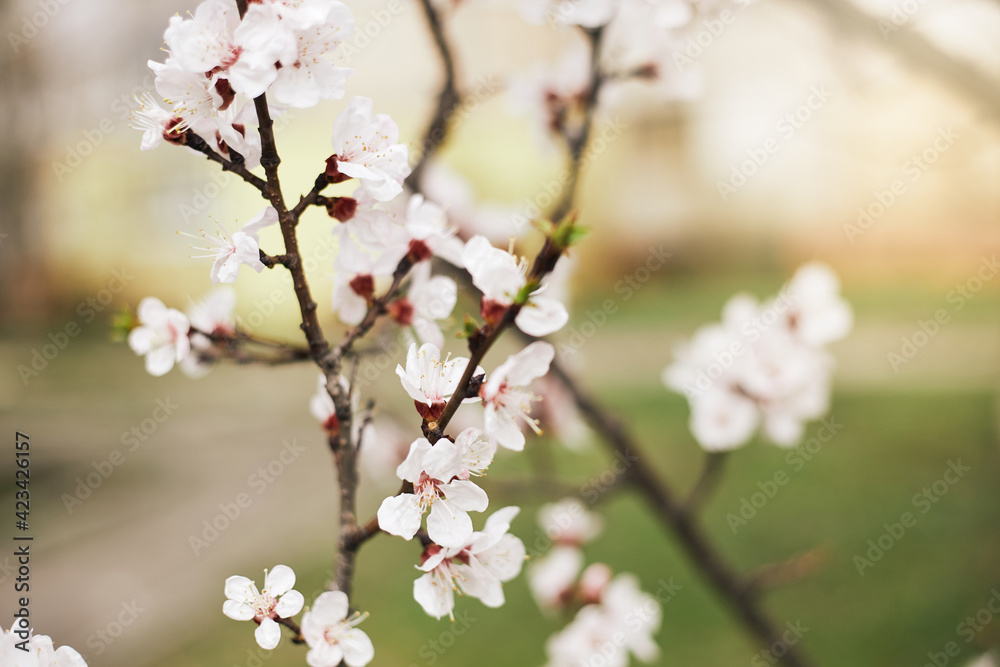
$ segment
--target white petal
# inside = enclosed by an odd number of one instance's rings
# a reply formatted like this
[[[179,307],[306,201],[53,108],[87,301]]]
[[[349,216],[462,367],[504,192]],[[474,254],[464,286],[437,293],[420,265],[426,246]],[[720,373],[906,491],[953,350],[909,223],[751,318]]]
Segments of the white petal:
[[[390,534],[402,537],[408,540],[412,539],[420,527],[422,513],[416,498],[413,494],[400,494],[402,495],[387,498],[383,501],[377,513],[378,522],[381,529]]]
[[[349,601],[347,595],[341,591],[326,591],[318,596],[309,612],[312,614],[325,625],[334,625],[346,618],[349,610]]]
[[[444,582],[442,578],[432,573],[426,573],[415,581],[413,591],[414,598],[428,615],[439,619],[446,615],[451,614],[454,608],[454,597],[452,587]]]
[[[243,576],[232,576],[226,579],[224,590],[226,597],[231,600],[248,603],[252,603],[257,598],[257,591],[253,581]]]
[[[488,506],[488,497],[484,490],[471,481],[463,480],[454,480],[441,488],[448,502],[467,511],[483,512]]]
[[[529,335],[539,337],[551,334],[559,330],[567,323],[569,316],[564,305],[556,299],[538,296],[533,296],[522,308],[515,319],[515,323],[520,330]]]
[[[307,664],[311,667],[337,667],[343,661],[343,652],[338,646],[332,645],[321,639],[321,643],[317,643],[307,654],[306,659]]]
[[[281,596],[274,610],[277,615],[281,618],[289,618],[299,613],[302,609],[304,605],[304,596],[299,592],[295,590],[291,590]]]
[[[356,628],[353,628],[347,632],[340,635],[339,642],[344,654],[344,660],[349,667],[363,667],[369,663],[374,658],[374,648],[370,639],[366,633]]]
[[[439,498],[433,501],[427,521],[427,532],[432,541],[443,547],[460,547],[469,541],[473,533],[473,527],[471,519],[466,510]]]
[[[242,621],[250,620],[255,617],[255,612],[248,604],[234,600],[227,600],[223,606],[223,613],[228,617],[235,620]]]
[[[294,572],[290,567],[283,565],[276,565],[266,574],[264,588],[267,593],[274,597],[278,597],[291,590],[295,583],[296,578]]]
[[[412,442],[407,456],[404,460],[397,468],[396,473],[399,479],[408,481],[412,483],[417,482],[424,469],[424,459],[431,450],[432,446],[426,438],[419,438]]]
[[[255,638],[259,646],[267,650],[272,650],[277,646],[280,640],[281,634],[280,626],[271,618],[265,618],[255,631]]]

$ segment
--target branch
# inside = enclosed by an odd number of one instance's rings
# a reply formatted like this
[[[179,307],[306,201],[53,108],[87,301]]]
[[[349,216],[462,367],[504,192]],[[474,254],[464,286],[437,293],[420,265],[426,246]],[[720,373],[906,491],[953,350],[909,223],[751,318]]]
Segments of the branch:
[[[438,95],[437,106],[431,121],[425,132],[421,146],[422,153],[407,180],[412,189],[418,188],[424,170],[430,157],[446,139],[450,120],[461,99],[456,84],[456,74],[452,49],[444,32],[441,19],[431,0],[421,0],[421,5],[444,69],[445,79],[443,86]]]
[[[591,44],[591,77],[590,84],[584,98],[584,119],[578,135],[572,137],[568,132],[568,128],[563,124],[563,136],[570,154],[569,180],[566,185],[562,197],[550,215],[551,220],[560,220],[573,208],[581,167],[581,158],[589,140],[594,115],[601,89],[607,79],[600,66],[600,55],[603,32],[603,26],[595,29],[582,29]]]
[[[708,452],[705,458],[705,463],[701,475],[690,493],[684,507],[688,513],[694,515],[705,503],[717,487],[720,480],[724,464],[728,457],[728,452]]]
[[[379,317],[388,311],[388,306],[398,295],[402,283],[415,264],[409,256],[405,256],[398,264],[393,274],[393,282],[387,291],[380,297],[371,303],[364,317],[360,323],[345,333],[341,341],[332,352],[333,357],[340,359],[350,351],[354,343],[369,332]]]
[[[682,504],[675,499],[666,482],[656,477],[650,461],[646,460],[637,444],[619,422],[608,414],[587,394],[578,386],[557,361],[553,361],[550,371],[568,390],[582,415],[611,451],[633,462],[624,473],[630,484],[642,494],[666,527],[675,534],[681,547],[699,571],[731,607],[749,631],[765,646],[783,643],[788,651],[779,659],[789,667],[805,667],[811,663],[801,654],[799,647],[784,644],[781,638],[782,629],[773,622],[759,604],[754,593],[754,587],[747,584],[725,561]]]
[[[295,621],[290,618],[279,618],[281,617],[273,619],[280,625],[282,625],[290,629],[294,634],[291,640],[293,643],[300,644],[305,643],[305,639],[302,633],[301,628]]]
[[[221,165],[224,171],[228,171],[238,175],[246,182],[262,193],[264,192],[266,185],[265,181],[248,170],[244,164],[230,161],[217,153],[199,136],[192,131],[187,131],[184,145],[204,155],[209,159]]]

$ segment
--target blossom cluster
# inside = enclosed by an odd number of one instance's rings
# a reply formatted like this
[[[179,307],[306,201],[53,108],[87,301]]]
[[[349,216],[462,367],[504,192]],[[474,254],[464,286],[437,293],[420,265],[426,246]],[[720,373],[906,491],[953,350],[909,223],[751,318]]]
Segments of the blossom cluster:
[[[570,498],[541,507],[538,522],[553,545],[552,549],[533,563],[528,575],[533,595],[542,610],[549,613],[577,610],[573,620],[564,628],[549,638],[546,647],[549,667],[568,667],[585,664],[627,665],[630,654],[645,662],[653,662],[660,653],[654,638],[661,624],[661,609],[655,598],[641,590],[635,576],[627,573],[614,575],[610,567],[602,563],[594,563],[585,568],[584,546],[603,530],[600,518],[588,510],[579,499]]]
[[[13,667],[87,667],[87,663],[77,651],[68,646],[62,646],[56,649],[50,637],[43,635],[32,634],[28,639],[22,639],[19,630],[16,634],[14,629],[4,630],[0,627],[0,665],[9,665]]]
[[[828,267],[815,263],[802,266],[777,296],[761,303],[748,294],[737,294],[726,303],[720,323],[703,326],[690,339],[677,347],[674,362],[662,373],[665,385],[686,395],[691,408],[690,427],[697,442],[708,451],[728,451],[748,443],[759,427],[772,442],[784,447],[794,446],[801,438],[806,422],[818,418],[828,411],[833,361],[825,346],[847,336],[853,321],[850,305],[839,295],[839,280]]]
[[[347,595],[340,591],[328,591],[319,595],[303,616],[300,634],[310,649],[305,659],[310,667],[336,667],[343,662],[350,667],[364,667],[374,658],[374,647],[368,635],[356,627],[366,618],[366,614],[350,613]],[[257,642],[263,649],[272,650],[277,646],[281,638],[280,622],[293,617],[301,611],[305,602],[302,594],[293,589],[296,577],[292,569],[284,565],[278,565],[266,572],[263,589],[258,589],[254,581],[242,576],[232,576],[226,580],[224,590],[227,599],[223,606],[224,615],[239,621],[254,621],[257,625],[255,636]]]
[[[514,79],[508,92],[511,109],[532,116],[543,136],[553,132],[575,138],[583,128],[582,117],[592,102],[594,76],[602,76],[600,88],[601,101],[611,101],[623,97],[621,89],[626,81],[639,81],[651,84],[656,94],[668,100],[694,98],[702,88],[700,79],[688,66],[691,60],[685,53],[691,29],[698,17],[708,20],[723,11],[732,11],[733,3],[745,7],[751,0],[601,0],[518,0],[517,7],[524,20],[532,24],[581,28],[593,35],[600,31],[597,54],[580,38],[570,44],[554,63],[537,65]]]

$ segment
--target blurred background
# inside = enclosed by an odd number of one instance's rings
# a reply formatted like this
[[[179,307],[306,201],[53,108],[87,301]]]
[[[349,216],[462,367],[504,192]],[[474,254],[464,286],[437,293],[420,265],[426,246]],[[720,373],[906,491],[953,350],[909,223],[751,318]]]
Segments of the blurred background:
[[[717,316],[726,298],[740,289],[771,296],[803,261],[822,260],[836,270],[857,317],[853,335],[834,347],[837,367],[832,416],[844,428],[800,469],[789,467],[784,451],[757,440],[730,457],[723,486],[704,511],[704,525],[728,557],[748,571],[809,551],[820,555],[807,576],[770,594],[765,604],[776,620],[807,626],[803,644],[820,665],[920,665],[955,641],[959,664],[1000,643],[1000,620],[981,614],[1000,586],[1000,501],[997,398],[1000,357],[1000,282],[990,264],[1000,247],[1000,4],[993,0],[765,0],[738,8],[718,35],[696,21],[690,68],[696,95],[669,102],[641,83],[622,85],[599,111],[594,130],[606,139],[582,175],[578,200],[582,224],[594,230],[577,255],[569,298],[573,319],[558,341],[583,340],[565,361],[630,424],[662,474],[683,492],[694,483],[703,458],[687,428],[687,401],[663,388],[659,378],[675,343]],[[209,289],[209,261],[194,259],[185,232],[244,223],[262,207],[252,189],[171,145],[144,154],[127,120],[133,97],[153,88],[146,61],[158,60],[168,16],[194,8],[183,2],[128,3],[117,0],[9,0],[0,9],[5,44],[0,49],[0,359],[0,420],[9,442],[15,430],[30,434],[33,454],[33,623],[37,631],[78,649],[92,665],[304,665],[302,649],[286,643],[273,653],[259,652],[248,626],[222,616],[222,581],[234,573],[257,578],[279,561],[295,568],[307,599],[326,586],[337,530],[335,476],[327,448],[307,407],[316,376],[311,367],[220,367],[204,378],[150,377],[128,347],[109,340],[111,315],[150,294],[181,310]],[[565,151],[541,140],[532,119],[512,114],[503,90],[515,76],[582,39],[574,32],[525,25],[509,2],[469,0],[447,21],[468,103],[458,115],[439,160],[465,179],[478,200],[511,216],[547,206],[546,189],[565,167]],[[545,638],[563,625],[539,614],[522,576],[506,586],[508,603],[497,611],[463,598],[455,624],[426,617],[410,595],[418,547],[380,537],[363,549],[354,590],[382,666],[543,664]],[[606,533],[587,548],[588,557],[636,574],[651,593],[671,578],[683,588],[664,608],[660,664],[749,665],[758,652],[637,498],[624,492],[605,499]],[[368,39],[355,43],[348,94],[369,96],[400,125],[400,140],[418,147],[442,76],[420,8],[413,0],[349,2]],[[591,484],[611,462],[585,432],[573,451],[555,438],[532,443],[526,456],[500,458],[484,483],[494,506],[523,505],[513,530],[533,549],[536,507],[559,496],[539,475],[553,466],[571,489]],[[290,117],[277,134],[287,199],[307,191],[329,155],[330,124],[345,102],[328,102]],[[298,341],[297,310],[286,275],[277,271],[240,277],[238,314],[263,334]],[[957,460],[971,469],[862,576],[854,561]],[[735,534],[725,518],[782,469],[792,481]],[[413,419],[393,372],[395,357],[371,387],[381,414]],[[331,220],[316,208],[299,228],[305,249],[329,247]],[[0,550],[0,626],[8,626],[14,604],[10,548]],[[331,267],[320,249],[307,267],[320,305],[329,304]],[[360,495],[366,517],[395,484],[367,478]],[[243,492],[253,499],[214,539],[206,529]],[[636,282],[652,247],[673,253],[667,265]],[[592,337],[585,326],[608,298],[618,306]],[[950,317],[932,336],[913,337],[942,308]],[[2,479],[12,478],[13,453],[0,456]],[[280,248],[277,230],[264,231],[262,248]],[[3,481],[2,507],[13,506],[13,485]],[[979,613],[971,638],[961,624]],[[339,331],[327,309],[327,331]]]

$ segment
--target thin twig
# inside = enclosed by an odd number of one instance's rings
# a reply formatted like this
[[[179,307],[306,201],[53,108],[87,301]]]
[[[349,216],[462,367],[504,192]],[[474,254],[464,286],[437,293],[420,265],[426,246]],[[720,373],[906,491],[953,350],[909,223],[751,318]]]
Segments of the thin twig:
[[[705,462],[700,476],[695,484],[686,501],[685,508],[689,514],[696,514],[705,504],[717,487],[721,479],[724,464],[728,457],[728,452],[708,452],[705,456]]]
[[[421,0],[421,5],[443,66],[445,79],[438,96],[435,112],[424,134],[420,148],[422,152],[418,161],[414,166],[406,182],[417,192],[422,175],[430,157],[446,139],[452,115],[460,103],[461,97],[457,89],[455,65],[452,48],[445,34],[441,18],[432,0]]]
[[[258,176],[249,171],[244,164],[237,164],[223,157],[217,153],[199,136],[190,130],[185,136],[185,145],[190,148],[201,153],[211,160],[221,165],[224,171],[228,171],[240,176],[243,180],[263,193],[266,187],[266,182]]]

